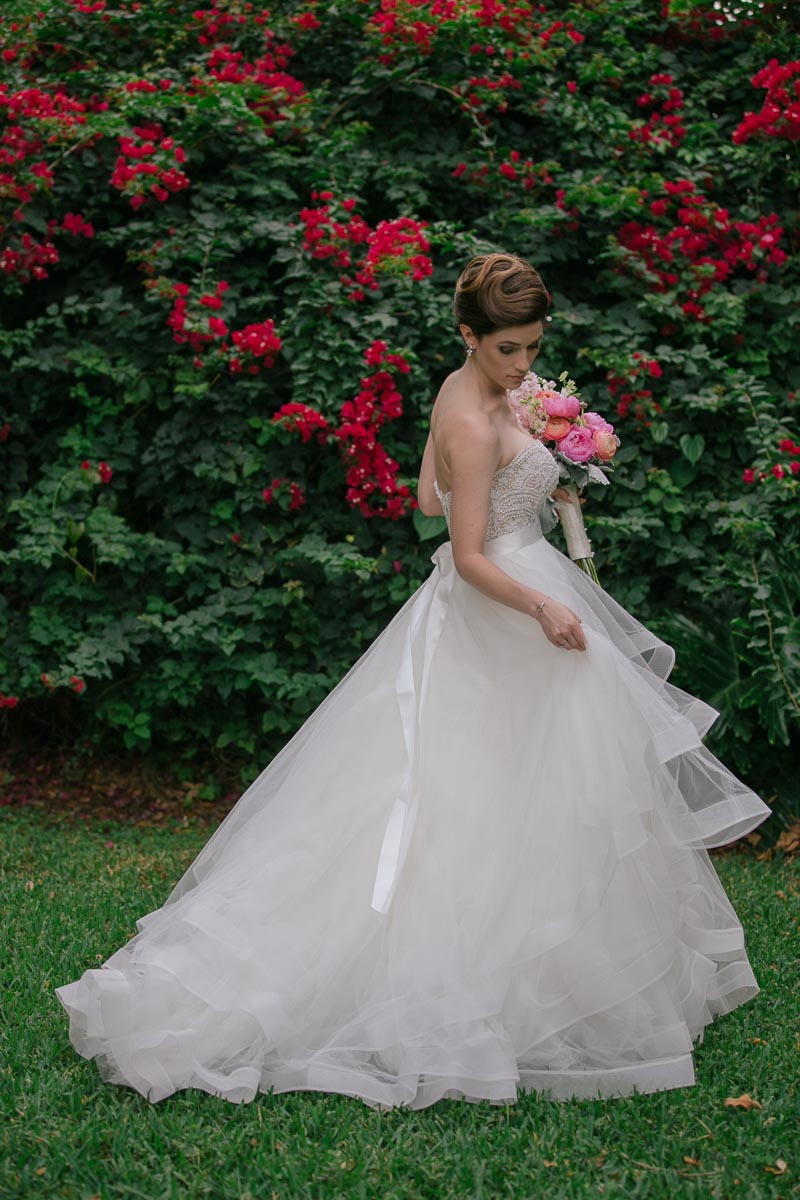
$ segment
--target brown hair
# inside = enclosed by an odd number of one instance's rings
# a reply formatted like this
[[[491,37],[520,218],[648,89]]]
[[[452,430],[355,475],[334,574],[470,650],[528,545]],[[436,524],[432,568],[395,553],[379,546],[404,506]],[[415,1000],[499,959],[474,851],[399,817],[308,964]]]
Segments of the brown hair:
[[[453,305],[453,309],[457,324],[465,323],[479,337],[499,329],[532,323],[544,319],[549,305],[549,295],[538,273],[530,263],[514,255],[496,252],[473,257],[457,281]]]

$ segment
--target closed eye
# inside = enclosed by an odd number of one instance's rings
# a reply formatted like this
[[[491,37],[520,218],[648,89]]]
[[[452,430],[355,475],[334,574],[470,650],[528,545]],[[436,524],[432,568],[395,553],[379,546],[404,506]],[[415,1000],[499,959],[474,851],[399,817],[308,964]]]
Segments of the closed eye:
[[[518,347],[514,346],[509,347],[501,346],[499,348],[501,353],[505,355],[513,353]],[[541,349],[541,341],[536,342],[532,343],[527,347],[528,351]]]

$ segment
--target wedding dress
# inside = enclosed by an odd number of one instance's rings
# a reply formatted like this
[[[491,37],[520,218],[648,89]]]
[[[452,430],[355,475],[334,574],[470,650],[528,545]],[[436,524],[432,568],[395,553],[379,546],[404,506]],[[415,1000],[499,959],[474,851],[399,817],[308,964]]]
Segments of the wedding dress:
[[[583,621],[587,651],[563,650],[549,642],[537,621],[488,597],[457,575],[449,540],[431,556],[435,569],[240,799],[159,908],[136,920],[138,932],[103,964],[55,991],[70,1016],[70,1040],[107,1081],[132,1087],[154,1103],[183,1088],[199,1088],[234,1102],[250,1102],[259,1091],[321,1090],[358,1097],[370,1106],[423,1108],[445,1097],[513,1103],[521,1089],[539,1089],[549,1098],[617,1096],[692,1085],[692,1048],[709,1022],[753,997],[759,989],[745,951],[742,927],[706,851],[753,830],[770,809],[700,743],[716,710],[667,682],[675,653],[543,537],[539,513],[558,481],[556,463],[543,443],[534,441],[494,474],[485,552],[506,573],[570,606]],[[449,528],[451,497],[437,488]]]

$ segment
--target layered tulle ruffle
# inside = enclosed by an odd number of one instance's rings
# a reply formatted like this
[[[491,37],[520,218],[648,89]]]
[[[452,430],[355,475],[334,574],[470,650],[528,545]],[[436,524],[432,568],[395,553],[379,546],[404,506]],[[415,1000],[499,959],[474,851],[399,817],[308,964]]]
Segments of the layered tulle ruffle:
[[[486,543],[486,553],[510,574],[571,606],[584,621],[586,653],[553,647],[534,620],[490,599],[456,575],[449,542],[432,556],[436,569],[238,802],[160,908],[137,920],[138,933],[105,962],[55,992],[70,1015],[70,1037],[79,1053],[96,1061],[102,1077],[158,1101],[180,1088],[200,1088],[239,1103],[262,1091],[323,1090],[359,1097],[369,1105],[423,1107],[445,1097],[512,1102],[521,1089],[536,1088],[555,1098],[622,1095],[692,1084],[692,1045],[709,1022],[757,993],[741,926],[706,851],[751,831],[770,811],[701,744],[717,712],[668,682],[674,652],[549,544],[536,523]]]

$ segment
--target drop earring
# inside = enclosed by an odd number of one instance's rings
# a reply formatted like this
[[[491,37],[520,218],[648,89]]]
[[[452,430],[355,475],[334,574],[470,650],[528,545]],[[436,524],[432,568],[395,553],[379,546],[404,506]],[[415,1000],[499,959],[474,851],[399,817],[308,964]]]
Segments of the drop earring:
[[[466,348],[466,353],[469,358],[472,355],[474,351],[474,347],[472,345],[468,344]]]

